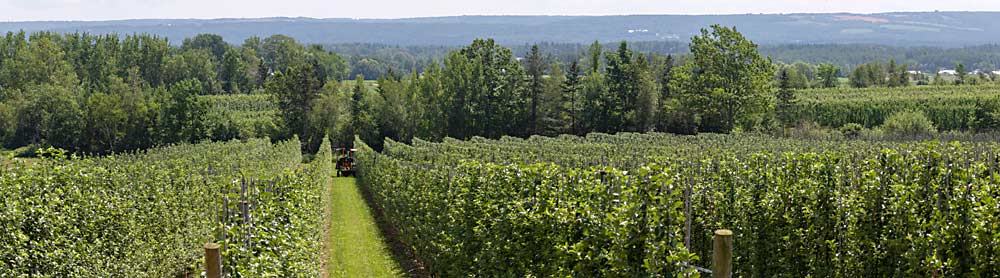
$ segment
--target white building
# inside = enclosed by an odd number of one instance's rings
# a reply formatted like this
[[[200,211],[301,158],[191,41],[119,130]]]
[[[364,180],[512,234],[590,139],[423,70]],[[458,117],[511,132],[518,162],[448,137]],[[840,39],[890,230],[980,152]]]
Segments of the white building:
[[[957,71],[955,70],[942,70],[938,72],[938,74],[943,75],[957,75]]]

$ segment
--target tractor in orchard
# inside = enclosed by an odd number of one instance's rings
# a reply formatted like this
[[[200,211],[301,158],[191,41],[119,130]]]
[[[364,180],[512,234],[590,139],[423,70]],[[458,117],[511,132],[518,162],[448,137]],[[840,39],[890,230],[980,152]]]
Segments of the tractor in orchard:
[[[341,148],[336,148],[335,153],[337,156],[336,169],[338,177],[342,177],[353,176],[355,172],[354,167],[355,167],[354,154],[356,151],[356,149]]]

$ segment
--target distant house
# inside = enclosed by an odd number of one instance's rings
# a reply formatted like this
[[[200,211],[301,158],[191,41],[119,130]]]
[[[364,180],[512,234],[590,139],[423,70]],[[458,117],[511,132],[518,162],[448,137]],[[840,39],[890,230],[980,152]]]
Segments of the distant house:
[[[957,71],[955,70],[942,70],[938,72],[938,74],[943,75],[957,75]]]
[[[997,70],[995,71],[990,72],[994,75],[1000,76],[1000,70]]]
[[[924,73],[921,71],[907,71],[908,74],[913,75],[921,75]]]

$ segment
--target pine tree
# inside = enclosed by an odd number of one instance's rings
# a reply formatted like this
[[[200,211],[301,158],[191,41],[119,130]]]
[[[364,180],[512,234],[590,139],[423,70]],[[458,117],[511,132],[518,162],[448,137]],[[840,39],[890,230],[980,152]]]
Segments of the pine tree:
[[[965,84],[965,81],[967,74],[964,64],[960,63],[958,63],[955,68],[956,74],[957,79],[955,81],[955,85],[961,85]]]
[[[600,41],[596,41],[589,47],[588,51],[589,59],[590,73],[596,73],[601,71],[601,58],[603,54],[603,46],[598,42]]]
[[[527,72],[530,79],[529,83],[530,105],[530,109],[528,119],[528,126],[531,134],[539,134],[539,108],[540,98],[543,93],[544,89],[543,79],[544,75],[545,67],[542,55],[537,44],[532,46],[527,61]]]
[[[899,82],[898,78],[899,76],[897,72],[897,67],[896,63],[894,59],[891,59],[886,67],[886,71],[889,78],[889,82],[887,83],[888,87],[896,87],[900,85]]]
[[[672,55],[667,55],[664,61],[661,69],[659,73],[659,81],[661,88],[661,100],[671,97],[670,87],[669,85],[672,79],[672,74],[674,63]]]
[[[896,85],[900,87],[905,87],[910,85],[910,77],[908,65],[904,64],[899,66],[900,67],[895,78],[896,78]]]
[[[569,117],[570,127],[570,134],[579,134],[579,130],[577,120],[579,111],[578,106],[578,95],[581,79],[579,66],[578,62],[574,60],[571,64],[566,75],[566,81],[562,84],[563,97],[563,101],[567,106],[564,110],[568,119]]]
[[[787,68],[780,71],[778,77],[778,91],[776,96],[777,100],[775,111],[777,117],[786,126],[791,125],[795,119],[792,111],[796,102],[795,91],[791,83],[791,77]]]

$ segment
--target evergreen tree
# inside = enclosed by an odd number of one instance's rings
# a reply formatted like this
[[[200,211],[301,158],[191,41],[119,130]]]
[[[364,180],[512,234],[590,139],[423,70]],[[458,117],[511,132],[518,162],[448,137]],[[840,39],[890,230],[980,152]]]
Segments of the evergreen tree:
[[[659,83],[661,90],[661,99],[668,98],[672,97],[669,84],[670,85],[672,78],[672,73],[674,66],[674,60],[672,55],[667,55],[663,62],[659,72]]]
[[[898,68],[894,59],[891,59],[886,67],[887,75],[889,77],[889,81],[887,83],[888,87],[894,87],[901,86],[901,82],[897,79],[900,75],[897,72]]]
[[[570,128],[570,121],[567,119],[568,109],[563,99],[564,97],[563,86],[566,82],[567,77],[560,63],[553,63],[548,70],[548,77],[543,80],[544,90],[541,97],[539,110],[541,126],[537,134],[548,136],[554,136],[568,132]]]
[[[615,130],[613,124],[611,104],[609,101],[612,97],[606,81],[605,75],[599,72],[586,74],[581,81],[580,92],[582,98],[580,119],[586,119],[577,122],[581,133],[600,132],[612,132]]]
[[[628,48],[627,42],[622,41],[617,51],[606,55],[608,87],[611,93],[606,101],[610,110],[609,127],[614,130],[629,130],[633,128],[636,121],[635,108],[635,101],[638,95],[636,83],[637,79],[633,65],[633,60],[632,53]]]
[[[956,76],[955,85],[962,85],[966,83],[967,72],[966,71],[964,64],[960,63],[959,63],[955,65]]]
[[[636,95],[631,108],[634,112],[635,116],[635,121],[633,125],[632,131],[645,132],[653,131],[656,123],[657,116],[659,111],[661,94],[659,81],[650,67],[645,57],[640,54],[633,65],[633,77],[636,83],[635,85]]]
[[[775,113],[779,120],[786,126],[794,124],[795,119],[793,111],[796,102],[795,89],[791,83],[791,77],[788,69],[783,69],[779,71],[778,78],[778,91],[776,96],[777,102],[775,106]]]
[[[362,137],[362,139],[369,139],[370,135],[375,129],[374,120],[369,112],[368,102],[365,100],[367,91],[365,87],[365,80],[363,75],[357,75],[355,79],[355,84],[351,92],[351,106],[350,104],[351,121],[350,128],[354,136]]]
[[[590,73],[594,73],[601,72],[602,67],[601,66],[601,59],[603,55],[603,46],[597,41],[593,42],[588,49]]]
[[[528,89],[530,98],[529,102],[530,110],[527,121],[527,125],[531,134],[539,134],[540,119],[539,112],[540,98],[544,91],[543,76],[544,78],[545,64],[542,55],[537,44],[532,46],[527,59],[527,71],[529,79]]]
[[[904,64],[899,66],[899,68],[896,72],[892,77],[894,81],[894,85],[898,87],[905,87],[910,85],[910,77],[908,65]]]
[[[578,125],[579,105],[579,92],[581,81],[580,71],[578,62],[573,61],[570,66],[566,75],[566,80],[562,85],[563,99],[565,115],[570,124],[569,130],[571,134],[580,134],[580,129]]]

